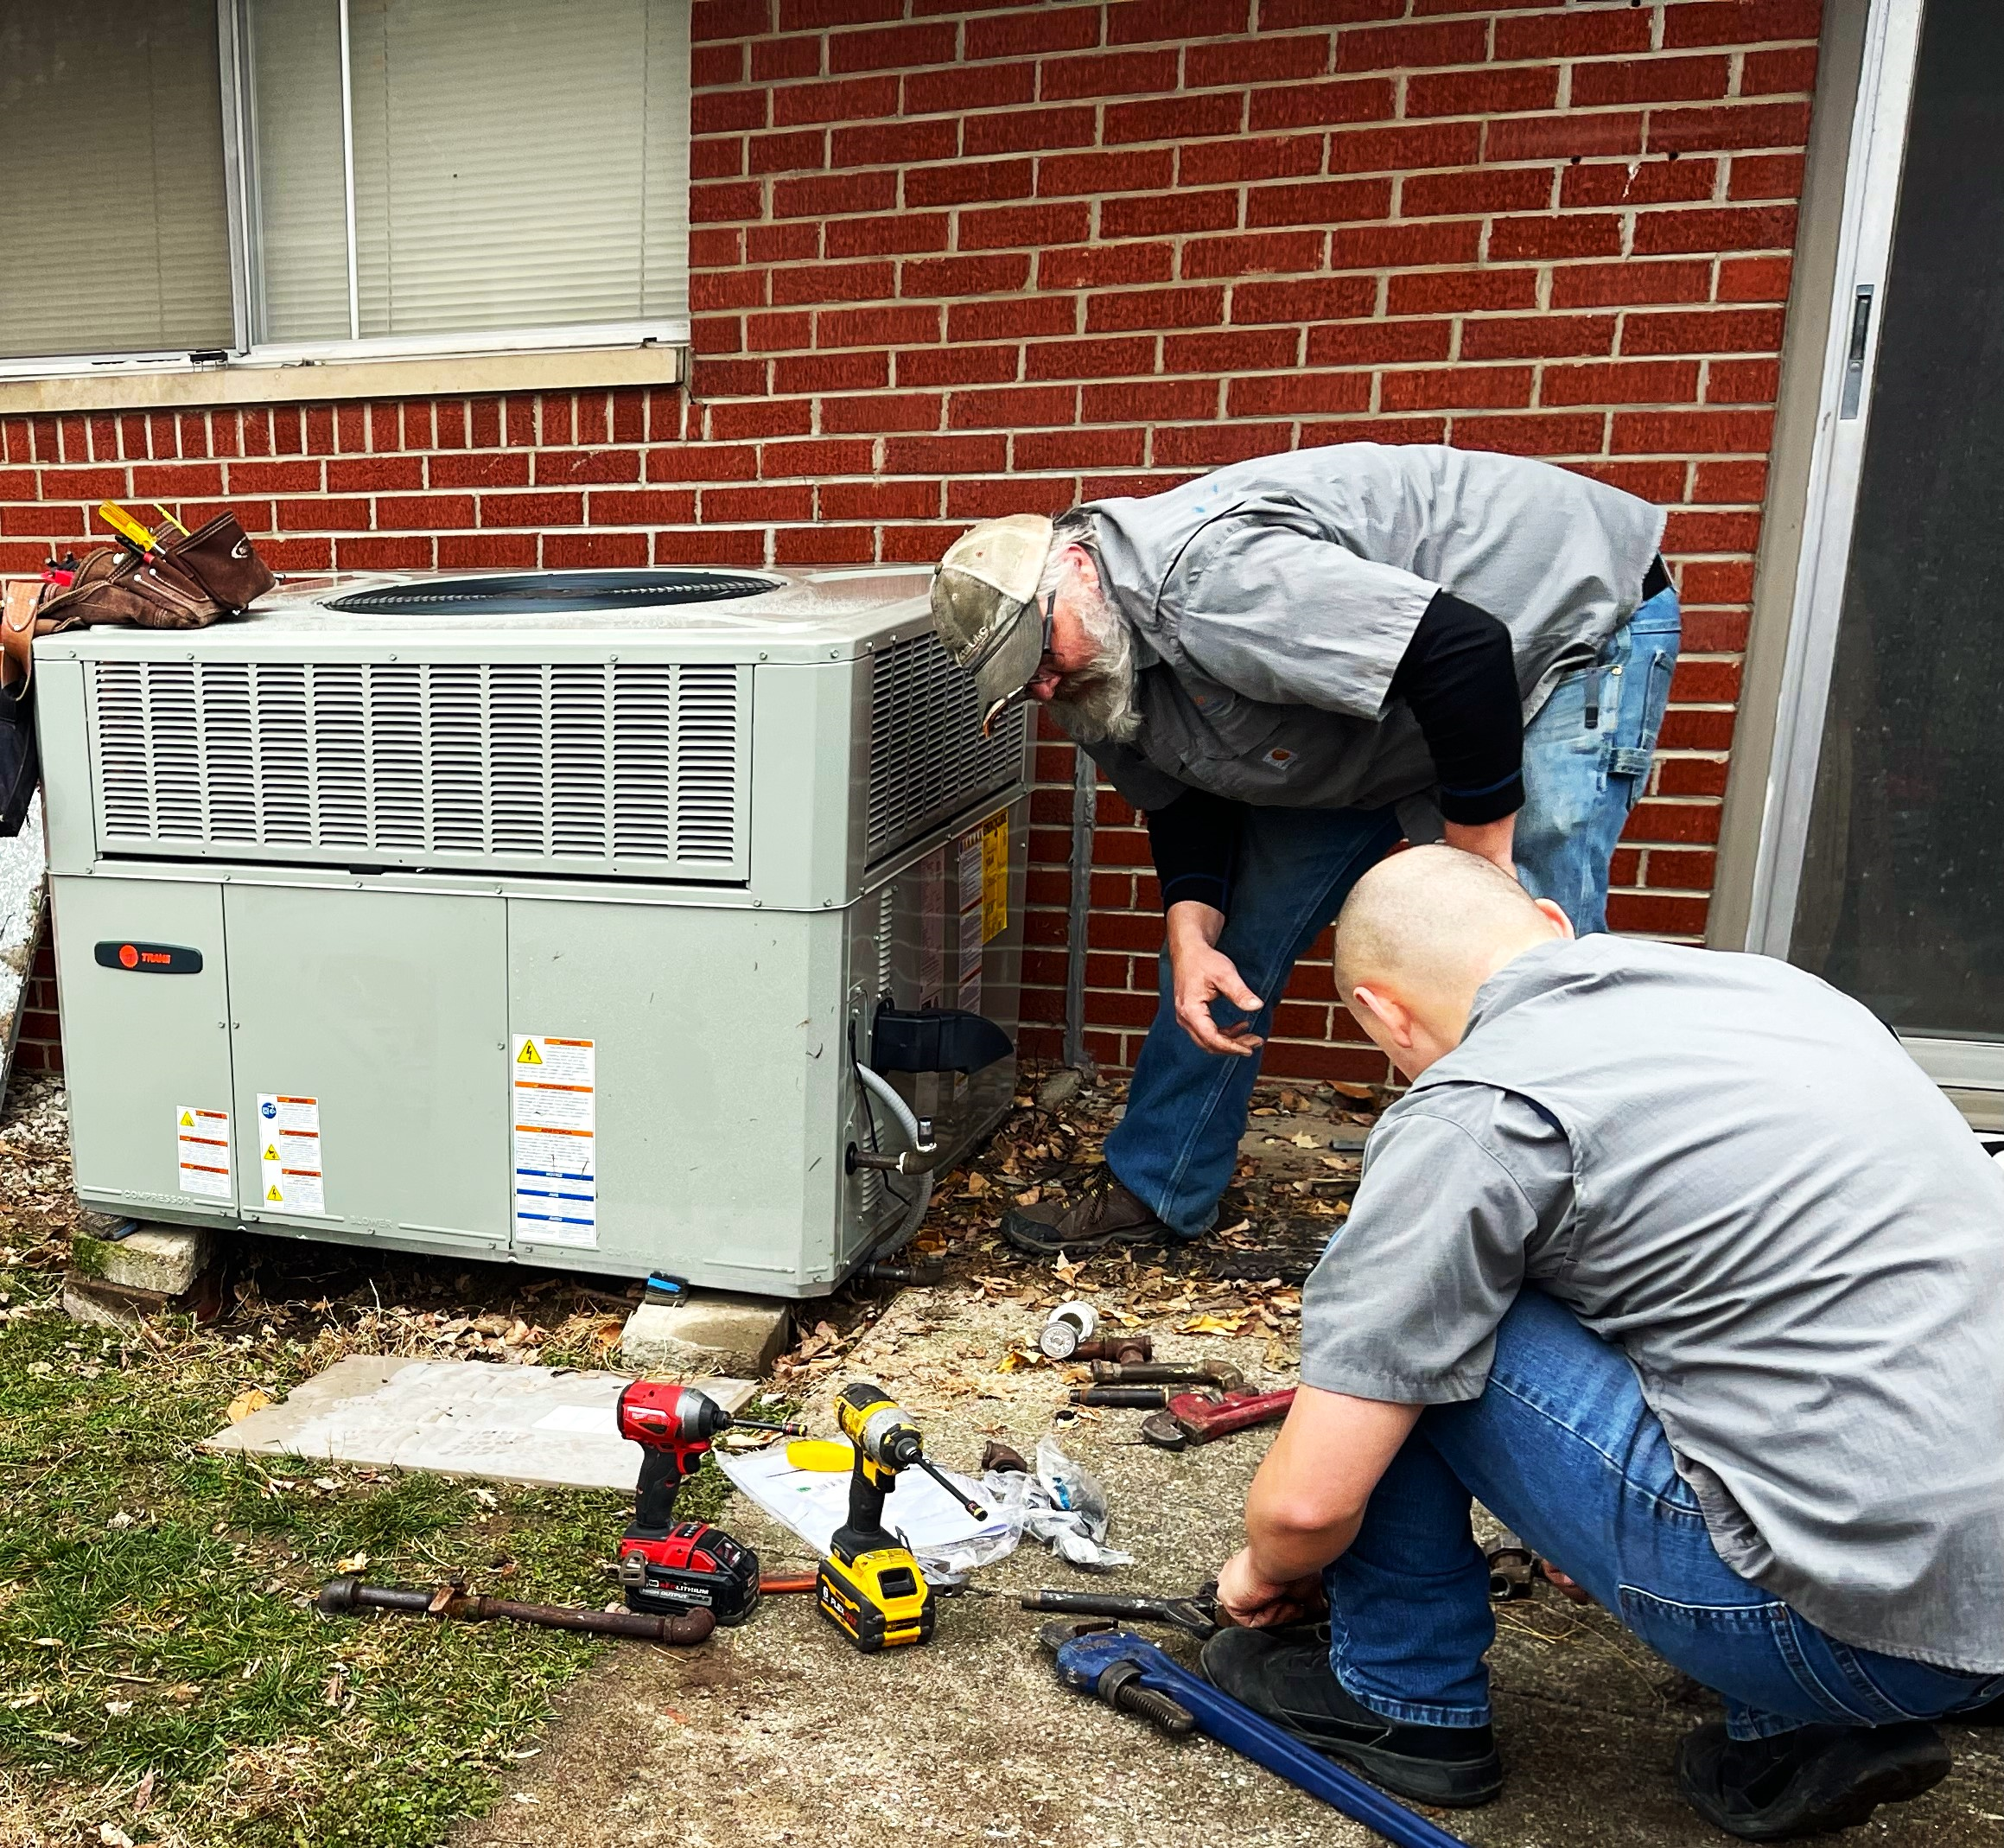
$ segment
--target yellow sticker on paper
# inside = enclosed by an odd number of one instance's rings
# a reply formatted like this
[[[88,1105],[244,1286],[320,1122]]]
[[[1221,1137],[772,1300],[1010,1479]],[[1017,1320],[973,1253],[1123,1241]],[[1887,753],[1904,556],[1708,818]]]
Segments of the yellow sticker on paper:
[[[982,940],[984,944],[1003,932],[1008,927],[1008,821],[1007,810],[992,815],[983,825],[982,838]]]

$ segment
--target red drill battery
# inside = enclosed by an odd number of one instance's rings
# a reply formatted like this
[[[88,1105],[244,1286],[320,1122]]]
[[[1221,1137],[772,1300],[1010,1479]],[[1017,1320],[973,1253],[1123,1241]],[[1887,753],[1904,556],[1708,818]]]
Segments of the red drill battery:
[[[620,1544],[620,1577],[628,1609],[652,1615],[672,1615],[698,1609],[708,1609],[719,1625],[740,1625],[754,1614],[760,1599],[760,1562],[754,1550],[704,1521],[686,1521],[674,1524],[663,1535],[643,1537],[630,1531]]]

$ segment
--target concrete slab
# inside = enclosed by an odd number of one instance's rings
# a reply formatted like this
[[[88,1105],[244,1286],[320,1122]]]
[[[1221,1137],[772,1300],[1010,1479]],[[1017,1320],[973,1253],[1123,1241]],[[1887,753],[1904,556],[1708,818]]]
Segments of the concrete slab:
[[[156,1291],[165,1297],[177,1297],[191,1290],[213,1256],[213,1238],[207,1230],[146,1225],[121,1239],[107,1240],[80,1233],[73,1239],[72,1264],[78,1271],[125,1288]]]
[[[284,1403],[262,1410],[207,1438],[205,1449],[431,1471],[543,1487],[633,1488],[643,1453],[616,1434],[614,1406],[628,1375],[464,1361],[423,1361],[398,1357],[349,1356],[294,1390]],[[752,1380],[704,1378],[700,1386],[728,1411],[741,1410],[757,1389]]]
[[[716,1372],[755,1378],[764,1375],[784,1345],[790,1324],[790,1305],[778,1299],[718,1292],[697,1292],[685,1305],[644,1303],[629,1316],[622,1335],[621,1359],[635,1373]]]

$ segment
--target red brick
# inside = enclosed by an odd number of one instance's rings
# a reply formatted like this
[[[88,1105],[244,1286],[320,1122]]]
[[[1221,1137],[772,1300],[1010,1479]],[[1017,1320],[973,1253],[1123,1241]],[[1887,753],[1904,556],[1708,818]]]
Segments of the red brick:
[[[367,499],[320,497],[309,500],[280,500],[276,503],[277,524],[282,530],[305,532],[369,531],[374,524],[372,505]]]
[[[771,0],[694,0],[690,14],[690,38],[696,41],[748,37],[771,30]]]
[[[1644,118],[1639,112],[1587,113],[1571,112],[1489,122],[1483,127],[1483,156],[1492,162],[1636,154],[1641,153]]]
[[[322,466],[319,461],[296,461],[292,462],[233,462],[227,467],[228,491],[232,494],[312,494],[322,490]]]
[[[409,535],[338,539],[334,546],[334,568],[343,570],[431,570],[436,559],[436,540],[430,535]]]
[[[1287,449],[1291,433],[1286,424],[1222,424],[1161,427],[1155,434],[1154,457],[1157,464],[1209,468]]]
[[[1680,576],[1680,592],[1683,601],[1695,605],[1714,604],[1744,605],[1752,598],[1753,568],[1750,560],[1692,560],[1685,562]],[[1721,679],[1716,665],[1693,661],[1687,657],[1680,674],[1679,699],[1701,702],[1730,702],[1737,698],[1737,668],[1730,685]]]
[[[426,462],[427,485],[432,487],[467,487],[483,488],[525,486],[530,482],[531,462],[525,455],[504,453],[431,456]]]
[[[1667,48],[1740,45],[1783,40],[1816,40],[1821,19],[1821,0],[1702,0],[1702,3],[1671,4],[1665,8],[1664,42]]]
[[[1721,453],[1740,452],[1765,455],[1771,445],[1772,414],[1763,411],[1679,411],[1616,413],[1611,446],[1613,453]]]
[[[1645,362],[1546,366],[1543,372],[1538,400],[1543,406],[1647,404],[1690,404],[1696,397],[1699,368],[1695,362],[1650,361]]]
[[[735,90],[704,92],[692,96],[690,108],[690,131],[694,136],[763,129],[768,121],[768,98],[763,90]]]
[[[1683,252],[1792,248],[1797,215],[1792,207],[1765,206],[1643,212],[1637,216],[1632,249],[1638,255]]]
[[[1751,554],[1758,541],[1760,522],[1759,513],[1679,510],[1670,513],[1664,542],[1666,552],[1683,554],[1740,551]]]
[[[887,303],[848,309],[823,309],[813,317],[814,345],[823,347],[903,346],[936,341],[940,338],[940,309],[935,306]]]
[[[1337,277],[1282,282],[1244,284],[1233,288],[1231,315],[1234,324],[1337,320],[1368,315],[1374,306],[1377,286],[1373,277]]]
[[[1633,811],[1622,838],[1631,840],[1707,844],[1716,842],[1720,830],[1720,811],[1717,805],[1707,802],[1666,802],[1645,800]],[[1672,703],[1682,704],[1673,690]],[[1681,679],[1685,664],[1680,664],[1678,676]]]
[[[1424,272],[1390,277],[1387,285],[1387,313],[1391,315],[1430,314],[1488,309],[1503,309],[1530,308],[1536,304],[1536,275],[1534,270],[1487,270]]]
[[[976,341],[1068,335],[1077,332],[1078,316],[1073,298],[1053,296],[1026,296],[1002,301],[953,303],[947,309],[947,335],[950,339]]]
[[[1533,316],[1468,320],[1463,326],[1460,354],[1464,360],[1603,354],[1612,354],[1616,324],[1613,316],[1577,316],[1543,314]]]
[[[1189,88],[1250,84],[1325,75],[1330,68],[1330,41],[1326,33],[1284,36],[1261,36],[1190,47],[1184,54],[1184,85]]]
[[[874,123],[851,127],[836,126],[830,135],[830,163],[837,168],[882,165],[902,166],[911,162],[951,159],[960,152],[958,124],[950,119]]]
[[[1021,289],[1029,280],[1031,258],[1027,252],[1011,252],[982,256],[951,257],[906,260],[900,266],[899,293],[907,296],[944,296],[996,294]]]
[[[691,144],[689,171],[691,178],[698,180],[736,179],[747,171],[747,143],[742,137],[699,138]]]
[[[1076,289],[1168,281],[1173,275],[1174,247],[1167,242],[1104,245],[1044,251],[1038,258],[1037,285],[1043,289]]]
[[[1342,71],[1401,70],[1480,63],[1487,54],[1488,22],[1482,19],[1438,23],[1352,29],[1338,35],[1337,67]]]
[[[1632,169],[1627,162],[1595,162],[1562,169],[1560,202],[1565,206],[1632,206],[1708,200],[1713,195],[1718,163],[1708,160],[1666,159],[1644,161]]]
[[[1066,147],[1090,147],[1097,137],[1097,109],[1088,105],[1071,108],[1050,108],[966,116],[961,124],[961,151],[967,158],[1009,153],[1040,152]]]
[[[696,317],[691,325],[690,344],[692,353],[699,355],[736,353],[742,348],[744,330],[741,318],[735,316]]]
[[[1243,131],[1244,109],[1239,92],[1203,92],[1193,95],[1180,94],[1156,100],[1104,105],[1102,139],[1110,146],[1145,141],[1172,140],[1182,141],[1206,136],[1239,135]]]
[[[949,429],[1017,428],[1070,424],[1077,418],[1078,389],[1072,386],[1037,385],[989,390],[956,391],[949,400],[947,420]]]
[[[774,306],[867,300],[889,295],[894,269],[888,263],[824,264],[778,270],[772,277],[772,291]]]
[[[1226,182],[1253,181],[1318,174],[1323,164],[1323,137],[1318,135],[1287,137],[1241,137],[1230,141],[1192,143],[1178,150],[1178,181],[1183,186],[1205,186]]]
[[[1142,464],[1148,433],[1138,428],[1117,429],[1099,428],[1017,433],[1012,440],[1011,460],[1017,469],[1134,468]]]
[[[1482,231],[1479,222],[1472,220],[1338,227],[1332,235],[1329,264],[1333,270],[1367,270],[1415,265],[1473,263],[1477,256]]]
[[[837,475],[869,474],[873,467],[875,443],[868,437],[841,439],[815,438],[795,441],[779,440],[767,443],[758,450],[758,478],[769,481],[805,476],[818,479]]]
[[[1091,233],[1091,207],[1086,201],[1066,201],[977,210],[965,209],[957,213],[957,245],[963,252],[1045,246],[1079,242]]]
[[[582,494],[541,493],[518,494],[484,494],[480,497],[480,525],[488,527],[540,527],[581,524],[584,519]]]
[[[769,486],[729,488],[709,487],[701,491],[701,516],[704,520],[775,522],[807,520],[812,519],[813,488],[806,483],[795,486]]]
[[[1486,116],[1551,109],[1556,104],[1559,73],[1557,67],[1525,66],[1416,76],[1406,80],[1404,113],[1410,118],[1444,115]]]
[[[474,498],[470,494],[379,495],[375,503],[374,526],[380,530],[416,530],[470,527],[474,524]],[[287,503],[281,503],[281,516]]]
[[[758,471],[759,452],[755,446],[690,443],[655,449],[646,451],[646,478],[651,481],[703,481],[751,479]]]
[[[1054,513],[1075,498],[1069,481],[1022,479],[1011,476],[996,480],[957,479],[947,484],[946,506],[948,518],[958,522],[1006,515],[1040,507],[1040,510]],[[1033,834],[1032,854],[1038,852],[1039,843]]]
[[[1191,287],[1096,294],[1087,297],[1087,331],[1123,331],[1218,325],[1223,322],[1224,290],[1217,287]]]
[[[1379,78],[1308,83],[1252,91],[1246,127],[1253,133],[1273,130],[1389,119],[1394,113],[1396,95],[1392,84]]]
[[[779,87],[772,92],[772,118],[774,126],[880,119],[895,116],[899,107],[899,79],[887,75],[815,82]]]
[[[1711,292],[1711,265],[1703,262],[1630,262],[1615,264],[1568,267],[1554,271],[1551,303],[1554,309],[1704,302]]]
[[[871,527],[819,525],[802,530],[783,528],[774,535],[774,562],[784,566],[829,565],[871,563],[875,560],[875,532]]]
[[[1500,18],[1496,21],[1494,57],[1499,61],[1587,57],[1630,52],[1645,52],[1650,48],[1652,21],[1648,12],[1639,9],[1617,10],[1604,7],[1594,10],[1569,9],[1563,14],[1517,19]]]
[[[1652,111],[1647,131],[1650,152],[1683,152],[1751,148],[1797,148],[1805,144],[1809,117],[1808,103],[1723,105],[1717,107]]]
[[[1297,364],[1301,338],[1295,328],[1235,328],[1228,332],[1167,335],[1162,341],[1162,363],[1165,373],[1229,375],[1243,371],[1277,369]]]
[[[752,80],[760,84],[821,75],[823,67],[822,55],[824,41],[818,34],[787,38],[765,40],[750,46]]]
[[[1388,412],[1447,409],[1527,407],[1530,402],[1533,373],[1530,367],[1453,366],[1422,371],[1389,371],[1383,375],[1380,390],[1380,406]]]
[[[1310,364],[1365,366],[1447,359],[1454,324],[1447,320],[1433,321],[1350,321],[1314,327],[1308,330],[1307,359]],[[1257,360],[1247,360],[1248,370],[1257,366]]]
[[[1578,107],[1673,101],[1709,100],[1727,95],[1731,67],[1725,57],[1667,58],[1659,56],[1580,64],[1573,71],[1569,102]]]
[[[653,562],[658,565],[690,564],[757,568],[765,563],[763,532],[709,528],[701,531],[658,532],[653,536]]]
[[[888,212],[896,205],[898,176],[891,171],[843,173],[800,179],[775,181],[772,188],[772,210],[775,218],[803,217],[823,218],[844,213]]]
[[[1277,374],[1233,379],[1228,389],[1227,414],[1231,417],[1282,417],[1364,411],[1371,407],[1371,376],[1366,372],[1293,372]]]
[[[1817,51],[1812,45],[1786,50],[1748,53],[1743,60],[1740,94],[1746,96],[1813,92],[1817,66]]]
[[[1723,796],[1726,788],[1727,765],[1726,760],[1694,757],[1660,757],[1657,762],[1656,780],[1660,793],[1665,795],[1702,796]]]
[[[1460,216],[1500,211],[1546,209],[1552,203],[1553,169],[1498,169],[1469,172],[1408,176],[1400,189],[1399,211],[1404,217]]]
[[[857,397],[829,398],[821,401],[821,428],[828,433],[875,433],[936,430],[939,424],[941,401],[938,396],[916,393],[886,392]]]
[[[1022,357],[1017,347],[975,347],[955,344],[902,352],[896,355],[896,382],[901,388],[1010,382],[1017,380]]]
[[[1144,237],[1172,233],[1235,228],[1238,221],[1238,194],[1232,190],[1177,191],[1158,195],[1106,199],[1099,206],[1099,235],[1107,239]]]
[[[1728,185],[1728,195],[1734,200],[1785,199],[1792,201],[1801,196],[1805,162],[1801,155],[1739,156],[1732,162]]]
[[[1716,298],[1722,303],[1786,302],[1792,269],[1791,258],[1785,257],[1722,259],[1720,264]]]
[[[1632,314],[1625,319],[1620,348],[1625,356],[1683,354],[1772,353],[1779,350],[1783,318],[1778,311],[1759,309],[1718,309],[1683,313]]]
[[[747,318],[744,342],[754,354],[803,347],[810,344],[815,316],[805,309],[787,313],[751,315]]]
[[[1154,191],[1172,185],[1177,156],[1172,150],[1164,149],[1046,156],[1037,162],[1036,193],[1041,197],[1076,194],[1097,195],[1122,192]]]
[[[692,268],[733,267],[743,262],[743,233],[739,227],[693,227],[690,233],[689,258]]]
[[[947,69],[911,73],[904,81],[904,112],[907,115],[951,114],[956,117],[1002,105],[1026,105],[1035,98],[1036,67],[1027,62],[1011,65],[957,66]]]
[[[957,55],[957,29],[949,22],[899,26],[880,30],[832,34],[828,41],[828,67],[830,73],[849,73],[908,69],[914,66],[949,62]]]
[[[811,401],[797,399],[716,404],[706,408],[704,436],[712,441],[728,442],[805,434],[811,427],[812,408]]]
[[[1025,375],[1033,379],[1064,379],[1136,376],[1155,372],[1155,338],[1149,335],[1126,339],[1104,338],[1035,343],[1025,349]]]
[[[1498,219],[1491,226],[1486,254],[1490,262],[1617,256],[1622,249],[1621,219],[1612,214],[1563,213],[1534,217]]]
[[[1081,395],[1081,420],[1089,423],[1128,423],[1138,418],[1152,424],[1209,419],[1218,414],[1219,386],[1214,379],[1134,379],[1114,385],[1086,386]]]
[[[1717,404],[1768,405],[1774,403],[1778,392],[1778,361],[1771,360],[1717,360],[1709,364],[1707,373],[1706,402]]]
[[[424,485],[424,462],[420,456],[369,456],[330,461],[325,464],[327,489],[334,493],[359,493],[421,489]]]
[[[1451,440],[1458,447],[1536,456],[1588,454],[1599,451],[1603,444],[1604,418],[1597,415],[1530,413],[1520,416],[1454,416]]]
[[[1253,188],[1247,194],[1247,222],[1249,226],[1333,225],[1385,218],[1390,211],[1391,183],[1388,178],[1327,180],[1304,183]]]
[[[944,252],[949,245],[951,220],[947,214],[900,212],[870,218],[837,220],[823,227],[824,248],[830,259],[881,255]]]
[[[177,462],[174,463],[136,463],[131,471],[131,492],[136,500],[168,501],[181,496],[221,497],[224,492],[222,465],[213,462]]]
[[[938,167],[920,167],[907,170],[903,177],[905,203],[908,207],[946,206],[1031,196],[1034,190],[1035,169],[1033,161],[1023,159],[1012,161],[990,161]]]
[[[751,306],[765,306],[767,278],[763,269],[735,271],[714,271],[694,273],[690,279],[690,307],[697,314],[715,313]]]
[[[1328,236],[1321,231],[1304,230],[1186,240],[1181,252],[1180,273],[1185,279],[1198,277],[1234,278],[1262,272],[1287,274],[1320,269]]]
[[[690,213],[692,225],[746,220],[758,217],[762,210],[762,186],[756,182],[695,184],[690,188]]]
[[[1386,172],[1409,174],[1418,169],[1459,167],[1474,162],[1479,156],[1483,125],[1475,122],[1446,122],[1333,133],[1328,138],[1328,167],[1331,173]]]
[[[1176,88],[1178,54],[1173,49],[1147,52],[1127,51],[1046,59],[1040,66],[1039,98],[1045,101],[1086,98],[1124,97],[1167,92]]]
[[[1216,37],[1245,32],[1250,25],[1248,0],[1127,0],[1127,3],[1110,5],[1107,16],[1107,42],[1117,45]]]
[[[1042,53],[1084,49],[1099,43],[1102,10],[1096,5],[1014,10],[1002,16],[968,20],[964,28],[964,57],[970,61],[1031,55]]]
[[[885,388],[889,383],[889,356],[881,350],[854,349],[786,357],[774,361],[773,386],[778,392],[805,394],[842,391],[858,391]]]

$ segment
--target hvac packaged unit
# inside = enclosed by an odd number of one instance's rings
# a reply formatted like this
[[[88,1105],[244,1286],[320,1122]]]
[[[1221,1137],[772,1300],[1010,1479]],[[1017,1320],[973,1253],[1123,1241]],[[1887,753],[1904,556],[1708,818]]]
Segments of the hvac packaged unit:
[[[794,1297],[820,1295],[913,1226],[929,1179],[906,1150],[930,1120],[942,1166],[994,1126],[1014,1093],[1027,823],[1027,723],[1019,712],[983,741],[971,686],[929,632],[924,572],[741,573],[689,570],[293,580],[243,619],[200,631],[73,630],[37,645],[54,927],[78,1194],[90,1206],[134,1217],[578,1268]]]

